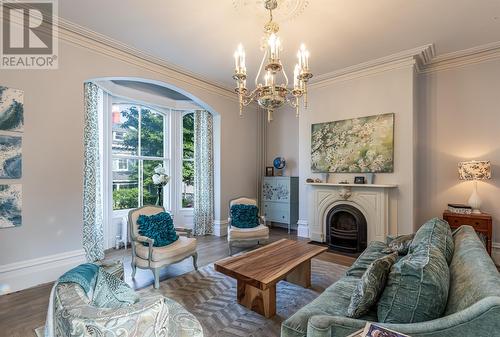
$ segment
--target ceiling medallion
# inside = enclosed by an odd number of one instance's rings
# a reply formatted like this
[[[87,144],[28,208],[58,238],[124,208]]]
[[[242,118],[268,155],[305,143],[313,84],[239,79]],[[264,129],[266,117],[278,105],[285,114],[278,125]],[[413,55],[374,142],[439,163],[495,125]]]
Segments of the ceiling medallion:
[[[277,6],[276,10],[273,13],[274,18],[281,22],[285,22],[293,19],[303,13],[306,8],[309,4],[309,0],[276,0]],[[265,7],[266,0],[233,0],[233,5],[239,12],[247,13],[253,17],[258,16],[262,17],[267,16],[267,11]]]
[[[304,44],[301,45],[297,55],[298,62],[295,66],[293,74],[293,87],[289,87],[289,81],[281,61],[280,55],[282,51],[281,41],[277,34],[279,30],[279,25],[273,19],[273,15],[278,5],[279,0],[265,0],[262,5],[269,13],[269,21],[265,24],[264,29],[265,34],[264,38],[265,44],[263,49],[264,53],[255,81],[255,89],[249,93],[246,85],[247,73],[245,62],[245,52],[241,43],[234,54],[235,62],[235,71],[233,77],[236,82],[236,89],[239,99],[240,116],[242,116],[243,107],[255,101],[268,112],[268,123],[274,118],[272,116],[274,111],[282,106],[286,103],[296,109],[296,116],[299,117],[299,101],[303,96],[304,108],[307,108],[307,84],[309,80],[313,76],[309,67],[309,53]],[[259,81],[263,78],[263,83]]]

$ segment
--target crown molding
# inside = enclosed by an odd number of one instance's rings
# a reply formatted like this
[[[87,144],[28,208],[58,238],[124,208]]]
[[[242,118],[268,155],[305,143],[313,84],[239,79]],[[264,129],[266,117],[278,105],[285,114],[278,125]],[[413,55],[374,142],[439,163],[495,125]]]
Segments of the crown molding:
[[[337,81],[349,80],[395,69],[407,67],[415,67],[416,71],[420,72],[431,62],[435,55],[435,49],[433,44],[430,44],[404,51],[380,58],[355,65],[317,76],[312,81],[310,87],[321,87]]]
[[[59,39],[66,42],[91,50],[100,54],[112,57],[149,71],[155,72],[177,81],[206,90],[233,100],[237,102],[237,98],[232,89],[228,88],[223,84],[210,80],[166,61],[104,35],[59,17],[57,21],[57,25],[59,29]]]
[[[432,59],[430,63],[425,66],[419,73],[430,73],[453,68],[465,66],[466,65],[479,63],[500,58],[500,41],[486,44],[463,50],[440,55]]]

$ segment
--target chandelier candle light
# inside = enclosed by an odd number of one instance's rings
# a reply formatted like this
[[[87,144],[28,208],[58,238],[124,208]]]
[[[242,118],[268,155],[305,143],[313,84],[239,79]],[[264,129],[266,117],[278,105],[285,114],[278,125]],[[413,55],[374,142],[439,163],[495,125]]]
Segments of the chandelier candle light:
[[[264,52],[263,58],[258,71],[255,81],[255,89],[249,93],[246,85],[247,73],[245,62],[245,52],[242,45],[240,44],[234,54],[235,62],[235,72],[233,76],[237,85],[235,90],[239,97],[240,116],[242,116],[243,107],[248,105],[253,101],[257,101],[260,106],[267,110],[268,114],[268,123],[273,119],[273,112],[282,106],[286,103],[296,109],[296,116],[299,117],[300,98],[303,97],[304,108],[307,108],[307,83],[312,76],[309,67],[309,52],[303,43],[297,54],[298,62],[295,66],[293,76],[293,88],[289,88],[289,82],[281,61],[280,54],[282,50],[281,41],[277,34],[279,30],[279,25],[273,21],[272,11],[277,8],[277,0],[264,0],[265,8],[269,11],[270,19],[268,23],[264,26],[265,38],[266,43],[261,48]],[[264,83],[260,83],[259,79],[263,73]]]

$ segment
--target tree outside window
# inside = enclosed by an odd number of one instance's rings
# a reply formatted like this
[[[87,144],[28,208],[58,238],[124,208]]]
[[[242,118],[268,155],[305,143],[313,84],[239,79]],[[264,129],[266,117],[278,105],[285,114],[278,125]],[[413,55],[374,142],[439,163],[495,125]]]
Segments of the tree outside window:
[[[166,115],[146,107],[130,104],[113,104],[112,128],[114,134],[122,134],[122,137],[113,137],[112,144],[112,154],[113,160],[127,160],[127,170],[121,170],[113,168],[113,210],[128,209],[149,204],[155,204],[157,197],[157,190],[153,183],[151,178],[154,173],[154,167],[161,163],[167,168],[168,159],[164,153],[165,143],[165,131]]]

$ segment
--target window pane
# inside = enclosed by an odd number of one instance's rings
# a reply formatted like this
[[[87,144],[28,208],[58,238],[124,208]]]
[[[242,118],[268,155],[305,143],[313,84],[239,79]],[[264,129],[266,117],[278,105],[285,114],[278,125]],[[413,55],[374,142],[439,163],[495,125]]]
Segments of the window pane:
[[[143,163],[143,205],[154,205],[157,203],[158,195],[158,187],[153,184],[152,176],[155,174],[154,170],[157,166],[161,164],[166,167],[165,163],[161,161],[144,160]],[[163,194],[168,193],[168,185],[163,188]],[[168,170],[167,173],[169,175]]]
[[[147,108],[142,108],[141,113],[141,148],[142,156],[146,156],[163,157],[164,141],[164,116]]]
[[[194,157],[194,113],[188,113],[183,116],[183,159],[193,159]]]
[[[121,154],[136,155],[138,152],[138,119],[139,111],[136,106],[125,104],[113,104],[112,111],[112,154]]]
[[[139,196],[138,183],[138,160],[126,160],[127,170],[120,170],[117,160],[117,168],[113,167],[112,177],[113,175],[113,210],[129,209],[138,207]],[[116,158],[112,161],[115,162]],[[122,159],[119,159],[120,162]]]
[[[182,184],[182,208],[190,208],[194,207],[194,161],[183,161],[183,166],[182,173],[183,177]]]

